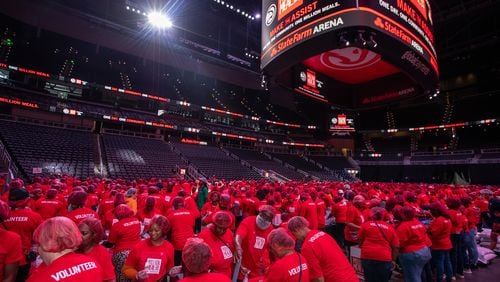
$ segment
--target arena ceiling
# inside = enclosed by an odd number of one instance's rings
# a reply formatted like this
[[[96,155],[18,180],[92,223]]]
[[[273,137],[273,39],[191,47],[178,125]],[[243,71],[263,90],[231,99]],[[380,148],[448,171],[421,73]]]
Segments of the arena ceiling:
[[[497,82],[500,78],[500,19],[500,0],[457,0],[453,1],[443,0],[430,0],[433,12],[434,26],[442,89],[453,95],[453,90],[463,88],[457,81],[462,81],[468,77],[475,77],[473,95],[481,95],[481,93],[500,93],[500,87]],[[76,1],[66,0],[37,0],[49,4],[63,6],[128,27],[135,27],[145,18],[125,11],[125,6],[148,7],[153,7],[164,10],[171,16],[175,26],[179,31],[196,34],[213,43],[229,46],[251,51],[258,55],[260,48],[260,19],[253,20],[235,12],[236,8],[253,16],[261,12],[261,0],[225,0],[223,6],[215,0],[83,0]],[[429,103],[424,98],[418,101],[410,101],[407,103]],[[229,10],[228,5],[235,8]]]

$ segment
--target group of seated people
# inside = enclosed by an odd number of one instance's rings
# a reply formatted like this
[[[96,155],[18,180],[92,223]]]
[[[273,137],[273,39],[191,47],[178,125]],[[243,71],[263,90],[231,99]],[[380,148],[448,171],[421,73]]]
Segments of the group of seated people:
[[[478,260],[475,234],[488,220],[488,215],[493,217],[491,248],[495,249],[500,226],[500,211],[489,211],[489,202],[500,194],[498,187],[387,183],[357,183],[302,181],[280,183],[264,181],[214,181],[209,183],[176,179],[140,179],[134,180],[91,178],[79,180],[68,176],[36,177],[30,185],[17,178],[10,182],[0,202],[0,281],[134,281],[358,281],[358,275],[363,275],[366,281],[389,281],[396,266],[402,270],[404,281],[449,281],[462,278],[476,268]],[[361,269],[353,267],[351,251],[360,248]]]

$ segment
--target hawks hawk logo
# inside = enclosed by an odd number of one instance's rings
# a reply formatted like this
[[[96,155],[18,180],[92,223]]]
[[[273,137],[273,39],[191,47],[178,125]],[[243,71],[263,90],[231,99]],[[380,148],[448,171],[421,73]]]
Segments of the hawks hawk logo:
[[[370,66],[380,61],[382,56],[368,50],[355,47],[349,47],[347,48],[339,49],[326,52],[322,54],[320,58],[320,62],[326,67],[331,69],[340,70],[353,70],[362,69]]]

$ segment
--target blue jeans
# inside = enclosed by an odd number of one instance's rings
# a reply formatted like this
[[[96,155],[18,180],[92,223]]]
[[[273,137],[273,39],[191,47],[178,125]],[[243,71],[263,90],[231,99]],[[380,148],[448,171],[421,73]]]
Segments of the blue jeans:
[[[476,265],[478,261],[478,257],[477,244],[475,238],[475,234],[476,236],[477,229],[471,229],[468,233],[463,233],[462,240],[463,245],[464,261],[464,267],[469,268]]]
[[[446,274],[446,280],[447,282],[451,282],[452,277],[453,275],[453,271],[450,258],[450,251],[448,250],[432,250],[432,259],[433,263],[436,268],[436,273],[437,281],[441,281],[443,274]]]
[[[405,253],[401,253],[399,257],[400,262],[403,269],[404,277],[406,282],[421,282],[421,276],[423,268],[427,262],[431,260],[431,253],[428,247],[425,247],[421,249],[414,252]]]
[[[451,234],[452,248],[450,254],[451,261],[453,270],[453,275],[460,274],[458,275],[463,275],[464,266],[463,255],[462,237],[462,233],[458,234]]]
[[[374,260],[362,259],[361,261],[363,269],[364,274],[365,282],[387,282],[390,280],[392,273],[392,262],[380,261]]]

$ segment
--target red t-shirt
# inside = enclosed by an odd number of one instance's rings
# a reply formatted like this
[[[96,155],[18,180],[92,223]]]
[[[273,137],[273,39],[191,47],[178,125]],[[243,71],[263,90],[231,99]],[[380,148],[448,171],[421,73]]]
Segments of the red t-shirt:
[[[450,220],[443,217],[438,217],[431,222],[428,228],[429,237],[432,243],[432,250],[448,250],[452,249],[452,245],[450,237],[452,225]]]
[[[449,215],[451,220],[452,225],[451,234],[458,234],[463,231],[465,223],[465,218],[460,211],[456,210],[449,209],[448,212]]]
[[[359,226],[365,221],[365,220],[360,210],[350,203],[348,203],[348,205],[346,215],[346,223],[353,223]],[[353,242],[358,242],[359,238],[359,229],[353,228],[347,225],[345,229],[344,230],[344,236],[346,241]]]
[[[421,249],[426,246],[430,246],[431,244],[430,240],[427,235],[427,231],[425,227],[421,222],[416,219],[409,221],[403,221],[398,227],[396,231],[400,242],[400,252],[405,253],[414,252]]]
[[[114,214],[114,210],[108,210],[102,218],[101,216],[101,222],[104,229],[105,230],[110,230],[113,225],[118,222],[118,220],[115,216]]]
[[[162,245],[158,246],[152,245],[150,239],[139,241],[131,251],[126,260],[125,265],[131,266],[138,271],[146,270],[148,274],[148,278],[140,281],[151,282],[160,281],[174,265],[174,250],[172,244],[165,240]]]
[[[46,219],[61,215],[65,212],[65,208],[62,202],[61,202],[57,199],[42,199],[38,201],[36,201],[34,207],[34,211],[40,214],[43,219]]]
[[[212,221],[212,217],[213,213],[214,213],[220,210],[220,209],[219,205],[217,205],[213,206],[211,202],[208,202],[204,204],[201,210],[201,214],[203,217],[203,224],[207,225],[211,223]]]
[[[318,228],[324,228],[326,219],[325,220],[326,212],[326,206],[324,201],[320,199],[319,199],[315,201],[317,208],[318,224]]]
[[[359,235],[361,244],[361,258],[365,259],[390,262],[392,259],[392,246],[399,246],[399,240],[393,227],[390,225],[382,221],[369,221],[362,224],[361,226]]]
[[[309,270],[309,278],[312,279],[323,277],[325,281],[345,281],[354,282],[358,281],[356,273],[344,254],[333,238],[324,232],[315,230],[311,230],[307,235],[302,246],[301,254],[305,257]]]
[[[194,236],[193,228],[195,223],[195,219],[192,215],[190,211],[184,208],[182,208],[172,212],[168,215],[168,219],[170,223],[171,227],[171,239],[173,246],[175,250],[182,250],[188,238],[190,238]]]
[[[479,209],[472,206],[469,206],[465,211],[465,215],[468,221],[468,228],[470,229],[468,230],[477,228],[476,226],[480,221],[480,213]]]
[[[200,211],[199,211],[196,203],[192,197],[190,196],[186,196],[184,199],[185,208],[189,210],[191,212],[192,216],[196,218],[200,217]]]
[[[21,238],[22,244],[22,250],[23,254],[27,254],[32,245],[32,237],[35,230],[43,221],[42,217],[38,214],[29,209],[17,209],[11,211],[10,216],[4,222],[6,229],[13,232],[18,234]],[[25,265],[26,263],[25,257],[23,255],[20,265]]]
[[[93,259],[88,256],[71,252],[56,259],[49,265],[43,265],[35,272],[30,275],[27,282],[50,281],[78,282],[87,281],[102,281],[103,279],[102,267]]]
[[[179,282],[197,282],[201,281],[206,282],[231,282],[231,280],[226,276],[222,274],[216,273],[202,273],[204,274],[200,274],[192,276],[188,276],[178,281]]]
[[[269,255],[267,247],[268,245],[267,238],[270,232],[274,229],[271,224],[266,230],[262,230],[256,226],[256,216],[251,216],[242,220],[235,234],[241,236],[242,240],[242,244],[241,244],[243,251],[242,265],[252,271],[248,277],[264,276],[264,270],[269,267],[270,263]]]
[[[278,282],[299,281],[299,276],[301,276],[301,281],[310,281],[309,270],[308,264],[305,258],[301,255],[294,251],[294,252],[279,259],[274,262],[270,267],[268,271],[265,276],[264,281],[274,282]]]
[[[161,212],[155,208],[152,209],[154,210],[148,211],[143,210],[145,209],[138,210],[136,218],[137,217],[144,225],[145,226],[149,226],[151,219],[156,215],[161,215]]]
[[[335,221],[338,223],[344,223],[346,222],[347,214],[347,208],[348,206],[346,201],[343,200],[339,202],[332,205],[332,213],[335,218]]]
[[[210,268],[212,272],[221,273],[225,275],[230,278],[232,277],[232,270],[234,258],[233,255],[235,250],[234,243],[234,237],[232,233],[228,230],[220,237],[215,234],[213,230],[214,226],[213,225],[201,231],[198,235],[198,237],[202,238],[210,247],[212,251],[212,258],[210,264]]]
[[[130,249],[137,244],[140,240],[141,225],[138,219],[131,217],[120,220],[120,221],[115,224],[111,227],[109,236],[108,241],[115,244],[114,249],[115,252],[119,252],[125,250]]]
[[[100,265],[103,272],[103,280],[114,280],[115,278],[114,265],[113,267],[111,256],[109,252],[104,246],[100,245],[95,245],[90,251],[90,252],[83,254],[92,258]]]
[[[100,219],[99,218],[98,214],[94,211],[88,208],[82,207],[83,208],[78,208],[68,213],[66,216],[67,217],[74,221],[77,225],[86,218],[88,217],[92,217],[98,219]]]
[[[114,209],[114,199],[103,199],[100,204],[98,210],[98,214],[101,216],[99,217],[104,217],[107,212]]]
[[[0,242],[2,242],[0,245],[0,281],[4,281],[5,277],[4,269],[6,265],[18,262],[20,262],[24,259],[24,255],[22,251],[22,246],[21,237],[17,234],[13,232],[5,230],[0,228]]]
[[[309,228],[313,230],[319,229],[318,228],[318,218],[317,207],[316,203],[309,199],[302,203],[299,214],[305,218],[309,221]]]

